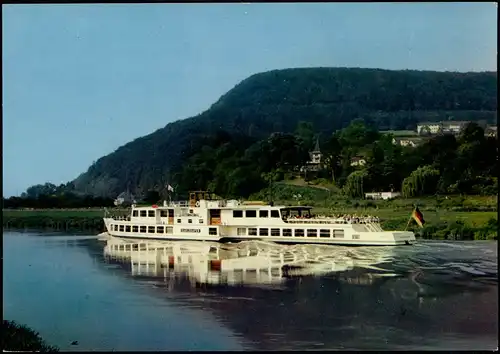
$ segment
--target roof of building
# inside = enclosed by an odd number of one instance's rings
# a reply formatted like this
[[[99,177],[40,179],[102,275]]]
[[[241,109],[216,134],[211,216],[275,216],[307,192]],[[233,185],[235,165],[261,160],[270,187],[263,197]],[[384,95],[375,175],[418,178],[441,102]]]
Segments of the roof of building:
[[[417,126],[421,126],[434,125],[440,125],[443,123],[441,122],[421,122],[417,124]]]
[[[471,122],[469,121],[443,121],[442,124],[445,125],[465,125]]]

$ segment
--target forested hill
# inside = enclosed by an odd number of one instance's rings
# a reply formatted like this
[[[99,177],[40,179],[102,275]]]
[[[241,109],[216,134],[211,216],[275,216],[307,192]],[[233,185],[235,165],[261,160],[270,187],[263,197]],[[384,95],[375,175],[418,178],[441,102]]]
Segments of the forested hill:
[[[374,69],[344,68],[307,68],[298,69],[275,70],[254,75],[244,80],[224,95],[206,111],[195,117],[167,124],[164,128],[126,144],[107,156],[101,158],[70,185],[77,191],[96,195],[115,196],[128,188],[133,192],[145,191],[164,184],[169,176],[173,178],[187,160],[213,140],[210,136],[221,130],[226,132],[245,149],[254,141],[268,137],[271,132],[294,132],[300,121],[311,122],[315,133],[327,138],[333,132],[348,125],[353,119],[360,118],[369,126],[382,130],[414,129],[418,121],[461,120],[485,120],[491,122],[496,121],[497,99],[496,72],[466,73],[416,71],[394,71]]]

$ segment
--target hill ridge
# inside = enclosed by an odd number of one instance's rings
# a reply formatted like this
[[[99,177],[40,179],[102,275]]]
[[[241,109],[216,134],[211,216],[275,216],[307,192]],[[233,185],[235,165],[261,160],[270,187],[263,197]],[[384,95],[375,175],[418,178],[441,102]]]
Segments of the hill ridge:
[[[430,71],[324,67],[276,69],[253,74],[240,82],[223,95],[206,110],[195,116],[171,122],[149,134],[135,139],[119,147],[113,152],[100,158],[85,172],[72,181],[74,190],[84,193],[115,197],[130,185],[135,193],[162,185],[169,179],[174,179],[175,173],[181,169],[184,161],[201,149],[206,138],[221,130],[238,137],[256,140],[265,138],[272,132],[293,133],[300,121],[310,122],[315,132],[323,137],[346,126],[354,119],[361,118],[369,125],[382,130],[396,130],[413,129],[419,121],[437,121],[447,119],[453,114],[453,120],[485,120],[491,123],[496,121],[497,101],[497,89],[496,72],[471,72],[463,73]]]

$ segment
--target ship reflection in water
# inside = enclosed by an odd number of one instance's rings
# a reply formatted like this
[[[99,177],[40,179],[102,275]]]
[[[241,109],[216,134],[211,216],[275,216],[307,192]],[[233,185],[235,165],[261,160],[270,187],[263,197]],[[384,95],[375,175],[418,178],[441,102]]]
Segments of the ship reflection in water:
[[[374,265],[389,261],[394,247],[366,247],[362,253],[351,247],[314,245],[300,245],[290,246],[258,241],[247,241],[230,244],[194,241],[151,241],[147,240],[127,241],[115,238],[109,238],[104,250],[106,256],[109,260],[130,262],[132,276],[147,276],[168,278],[183,275],[198,284],[264,286],[269,285],[282,286],[287,278],[301,276],[326,274],[351,270],[355,267],[359,268],[372,269],[374,273],[368,273],[364,276],[344,278],[347,283],[372,284],[374,278],[395,275],[378,272],[383,270]]]
[[[312,245],[281,245],[259,241],[248,241],[230,244],[204,242],[124,240],[111,237],[106,240],[104,254],[107,262],[120,264],[131,271],[132,276],[145,280],[154,277],[153,287],[171,300],[211,312],[223,323],[241,335],[257,349],[381,349],[493,349],[497,347],[498,319],[498,302],[496,248],[485,250],[472,244],[457,245],[442,243],[419,244],[411,247],[351,247]]]

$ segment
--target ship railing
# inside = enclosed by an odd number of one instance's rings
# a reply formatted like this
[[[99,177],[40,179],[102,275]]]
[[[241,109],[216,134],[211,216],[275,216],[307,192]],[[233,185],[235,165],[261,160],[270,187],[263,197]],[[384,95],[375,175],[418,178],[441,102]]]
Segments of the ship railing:
[[[293,218],[288,218],[283,220],[288,223],[323,224],[357,224],[372,225],[376,225],[380,228],[376,219],[362,218],[350,218],[352,219],[344,218],[337,219],[329,218],[319,218],[315,217],[309,218],[297,218],[291,217]]]
[[[108,217],[114,220],[119,221],[129,221],[131,220],[130,216],[123,216],[113,215],[109,215]]]

